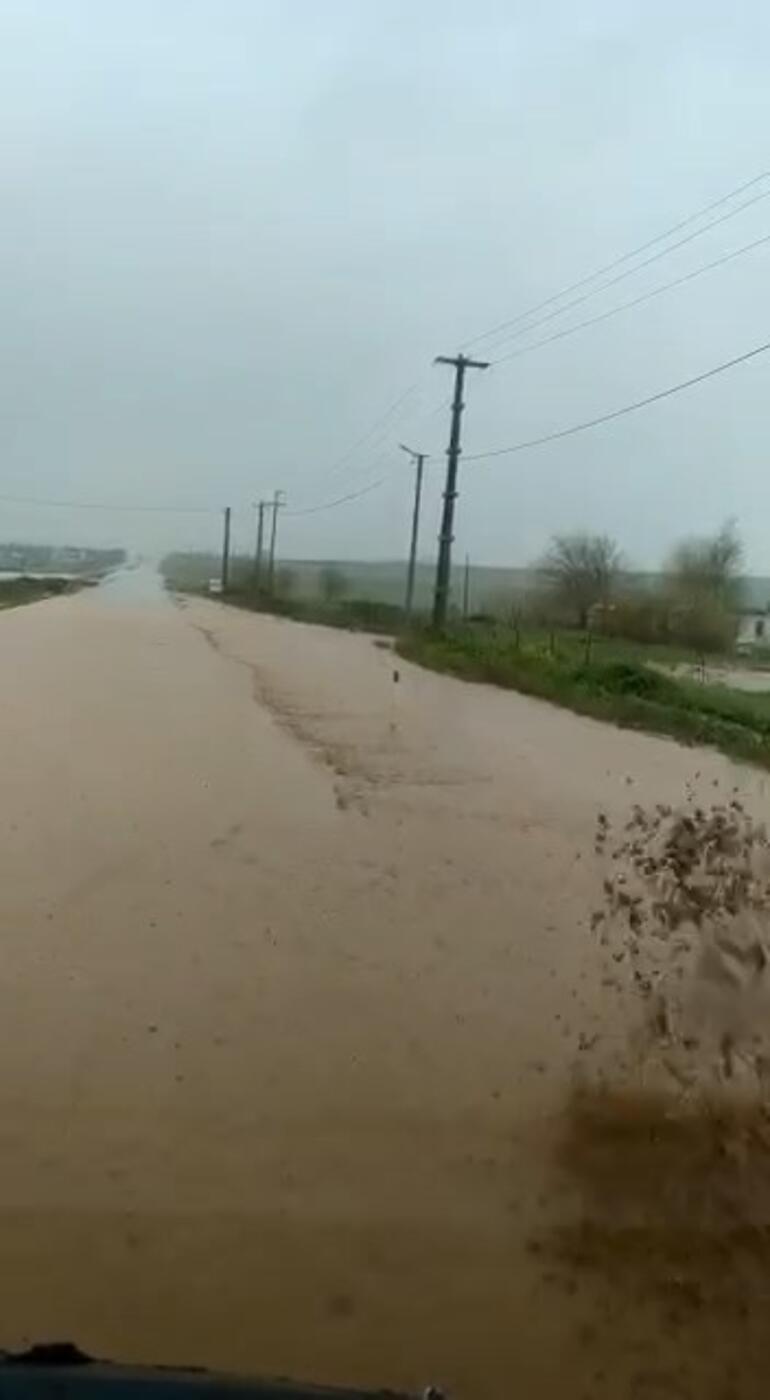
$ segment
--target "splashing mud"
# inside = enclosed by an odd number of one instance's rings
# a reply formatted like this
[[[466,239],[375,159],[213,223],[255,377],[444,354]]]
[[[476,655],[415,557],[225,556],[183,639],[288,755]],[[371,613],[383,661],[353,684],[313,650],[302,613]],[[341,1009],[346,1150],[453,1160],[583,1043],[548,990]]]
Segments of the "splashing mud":
[[[597,850],[608,857],[610,868],[604,880],[604,906],[592,920],[610,963],[605,985],[636,992],[642,1007],[642,1022],[631,1044],[640,1063],[665,1074],[685,1091],[741,1080],[743,1090],[765,1097],[770,1029],[770,961],[766,940],[770,910],[770,848],[766,832],[734,798],[707,810],[691,802],[679,811],[660,804],[652,814],[637,806],[614,844],[607,819],[600,815],[596,837]]]
[[[565,1194],[562,1218],[543,1241],[561,1282],[588,1272],[605,1287],[607,1320],[639,1312],[650,1317],[662,1354],[671,1335],[678,1366],[654,1373],[644,1394],[754,1394],[768,1354],[759,1323],[770,1280],[770,1098],[768,1094],[770,1015],[770,962],[766,943],[770,902],[770,849],[766,833],[734,798],[705,810],[690,797],[679,810],[661,804],[652,813],[637,805],[618,834],[600,814],[595,849],[606,864],[601,904],[591,920],[606,962],[604,982],[624,1030],[585,1040],[556,1151]],[[693,1372],[709,1361],[694,1390]]]

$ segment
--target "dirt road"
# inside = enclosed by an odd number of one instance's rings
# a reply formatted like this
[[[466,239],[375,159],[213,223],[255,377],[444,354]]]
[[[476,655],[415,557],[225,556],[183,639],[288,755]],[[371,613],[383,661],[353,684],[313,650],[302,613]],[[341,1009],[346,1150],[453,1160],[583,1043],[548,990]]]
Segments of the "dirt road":
[[[540,1232],[573,1209],[555,1181],[551,1142],[580,1041],[606,1013],[589,924],[598,878],[591,840],[598,808],[621,819],[632,801],[678,801],[685,783],[739,785],[761,805],[764,779],[720,758],[594,724],[524,698],[436,677],[405,665],[367,638],[241,614],[212,603],[170,604],[142,574],[83,596],[40,604],[1,616],[0,767],[2,782],[0,1017],[0,1313],[3,1345],[61,1336],[113,1357],[416,1388],[432,1380],[458,1397],[757,1396],[769,1342],[751,1314],[717,1327],[693,1309],[682,1322],[613,1294],[600,1280],[555,1272],[541,1255]]]

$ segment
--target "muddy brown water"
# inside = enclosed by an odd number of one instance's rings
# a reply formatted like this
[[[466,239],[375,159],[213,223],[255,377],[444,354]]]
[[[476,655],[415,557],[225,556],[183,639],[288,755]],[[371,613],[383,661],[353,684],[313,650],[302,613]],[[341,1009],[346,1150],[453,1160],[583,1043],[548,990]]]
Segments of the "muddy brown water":
[[[586,1135],[571,1095],[575,1066],[596,1035],[621,1041],[629,1009],[606,986],[590,923],[602,870],[592,848],[598,809],[621,822],[631,803],[677,802],[686,783],[709,795],[736,786],[758,813],[766,803],[764,775],[674,744],[601,726],[531,700],[419,672],[365,638],[245,615],[211,603],[168,604],[142,574],[131,584],[35,605],[0,617],[5,676],[0,698],[2,801],[0,1011],[0,1341],[6,1346],[57,1336],[109,1357],[405,1387],[436,1383],[457,1397],[751,1397],[763,1394],[769,1355],[764,1185],[748,1167],[754,1209],[732,1221],[656,1212],[645,1183],[659,1171],[705,1191],[703,1134],[657,1135],[644,1102],[631,1132]],[[730,1166],[730,1192],[741,1191],[745,1143]]]

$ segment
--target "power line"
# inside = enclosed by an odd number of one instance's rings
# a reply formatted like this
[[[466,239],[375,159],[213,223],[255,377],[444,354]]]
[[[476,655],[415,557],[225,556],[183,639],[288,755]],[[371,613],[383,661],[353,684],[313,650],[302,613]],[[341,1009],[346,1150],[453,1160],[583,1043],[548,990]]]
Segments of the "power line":
[[[382,415],[377,419],[370,429],[359,437],[348,450],[335,460],[327,470],[327,475],[335,475],[357,450],[372,438],[405,401],[418,388],[418,383],[414,382],[404,390]]]
[[[485,460],[516,453],[562,439],[607,423],[683,391],[750,360],[770,350],[769,341],[701,373],[613,411],[550,433],[502,448],[464,455],[465,462]],[[126,513],[143,512],[177,514],[219,515],[221,510],[211,507],[178,506],[75,501],[4,494],[0,495],[0,502],[34,507],[91,510]],[[286,516],[297,517],[310,515],[339,507],[368,495],[386,484],[388,477],[380,477],[359,490],[329,501],[305,508],[285,511]]]
[[[578,323],[553,333],[521,348],[511,351],[491,363],[495,366],[526,354],[560,339],[568,337],[579,331],[609,319],[624,311],[656,297],[664,292],[684,284],[757,248],[770,242],[770,233],[752,242],[732,251],[677,278],[662,284],[634,298]]]
[[[321,480],[335,475],[340,477],[340,486],[348,477],[348,484],[352,483],[361,472],[377,466],[387,458],[385,453],[389,453],[395,427],[393,423],[387,423],[387,419],[392,417],[398,408],[405,404],[411,395],[419,391],[426,379],[419,379],[393,403],[390,408],[354,446],[345,456],[348,466],[344,465],[343,459],[339,459],[334,469],[323,473]],[[398,422],[401,431],[416,432],[422,423],[435,416],[451,403],[451,399],[445,400],[435,408],[420,411],[421,405],[419,400],[407,405],[405,412],[399,415]],[[377,454],[374,459],[363,464],[349,461],[357,448],[376,435],[380,437],[372,443],[369,449]]]
[[[466,343],[466,347],[495,336],[519,324],[573,292],[579,290],[663,241],[672,237],[681,230],[766,180],[770,177],[770,171],[764,171],[751,179],[740,184],[727,193],[712,201],[652,238],[616,258],[609,263],[510,319],[503,322]],[[683,246],[688,242],[742,212],[753,204],[770,196],[770,189],[758,194],[674,244],[659,251],[652,257],[620,274],[539,320],[521,327],[515,335],[524,335],[553,318],[575,307],[591,296],[607,289],[627,277]],[[423,380],[418,379],[409,385],[353,444],[324,471],[323,476],[334,476],[344,469],[356,452],[386,426],[399,409],[419,388]],[[302,514],[334,508],[337,501],[286,514]],[[548,343],[550,337],[509,356],[501,356],[497,363]],[[361,493],[354,492],[339,498],[340,505],[357,498],[359,494],[366,494],[370,488],[366,487]],[[603,314],[598,320],[617,314],[626,307],[622,306]],[[558,334],[570,334],[583,327],[579,326]],[[708,269],[704,268],[680,280],[683,281]],[[662,288],[646,294],[645,298],[659,294]],[[431,415],[440,412],[444,406],[443,402]],[[736,252],[727,256],[724,261],[740,253]],[[719,266],[719,260],[708,266]],[[756,245],[749,245],[743,252]],[[589,319],[584,325],[593,324]]]
[[[506,321],[466,342],[466,347],[495,336],[522,322],[571,293],[578,290],[672,236],[692,223],[769,178],[770,171],[764,171],[707,204],[649,240],[616,258],[606,265]],[[323,473],[324,477],[338,474],[361,447],[375,436],[419,387],[423,380],[416,380],[404,390],[374,422],[371,427],[357,438],[349,448],[333,461]],[[759,194],[670,247],[662,250],[653,258],[624,272],[620,278],[613,279],[566,306],[560,308],[552,315],[560,315],[594,294],[604,290],[670,252],[722,222],[737,215],[752,204],[770,195],[770,190]],[[521,328],[520,334],[525,334],[551,318],[550,316]],[[334,508],[334,503],[310,508],[308,512],[286,512],[291,515]],[[340,498],[340,504],[357,497],[358,492]],[[441,404],[433,413],[439,413],[445,405]],[[618,308],[607,314],[617,314],[622,308]],[[504,356],[500,360],[514,357]]]
[[[44,498],[5,494],[0,494],[0,503],[43,508],[53,508],[131,513],[137,512],[146,513],[188,514],[220,516],[221,508],[143,504],[132,504]],[[286,516],[301,516],[331,509],[357,499],[384,485],[387,478],[383,477],[369,484],[361,490],[353,492],[331,501],[299,510],[285,510]]]
[[[593,296],[601,293],[689,243],[715,227],[734,217],[748,207],[770,196],[770,189],[768,189],[672,244],[632,267],[553,310],[537,320],[519,328],[501,340],[499,344],[505,344],[507,340],[517,338],[530,332],[584,303]]]
[[[383,437],[379,444],[374,444],[372,450],[377,454],[364,464],[357,464],[352,470],[347,484],[353,484],[357,478],[368,471],[383,468],[392,460],[392,450],[396,444],[392,434],[395,429],[391,428],[389,435]],[[418,412],[419,405],[414,405],[402,422],[402,430],[406,433],[407,427],[410,435],[421,429],[421,425],[431,422],[441,413],[451,406],[452,397],[444,398],[435,406],[418,413],[415,419],[413,415]],[[439,444],[434,444],[435,453],[439,452]]]
[[[181,514],[220,515],[220,509],[211,507],[174,506],[164,505],[112,503],[102,502],[47,499],[4,494],[0,494],[0,502],[38,507],[44,507],[129,513],[139,512]]]
[[[350,493],[334,500],[299,510],[285,510],[285,515],[294,517],[314,514],[319,512],[329,510],[360,498],[372,492],[385,484],[387,478],[382,477],[355,492]]]
[[[511,454],[542,445],[588,430],[628,414],[694,386],[770,350],[769,341],[689,379],[670,386],[663,390],[608,413],[551,433],[506,447],[465,456],[465,462],[483,460]]]
[[[770,177],[770,171],[765,171],[708,204],[650,240],[617,258],[604,267],[467,343],[472,345],[516,324],[623,264]],[[753,205],[770,196],[770,189],[760,193],[648,258],[536,321],[531,322],[500,342],[526,334],[604,291],[734,217]],[[492,363],[499,364],[616,315],[746,253],[770,240],[769,234],[640,296],[585,321],[500,357]],[[419,381],[415,381],[331,469],[332,474],[346,462],[360,446],[374,435],[419,386]],[[443,401],[429,416],[433,416],[447,407],[447,401]],[[341,498],[343,503],[359,494]]]
[[[464,343],[466,349],[515,325],[608,273],[668,238],[672,237],[684,228],[768,178],[770,171],[765,171],[736,187],[716,200],[711,202],[642,244],[616,258],[607,264],[521,312]],[[746,204],[733,212],[739,214]]]

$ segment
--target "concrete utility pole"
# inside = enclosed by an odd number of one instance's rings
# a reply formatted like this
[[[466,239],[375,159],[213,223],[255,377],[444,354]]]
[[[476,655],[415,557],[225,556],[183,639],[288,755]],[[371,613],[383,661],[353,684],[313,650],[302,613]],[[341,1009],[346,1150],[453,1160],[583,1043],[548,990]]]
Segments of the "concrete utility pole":
[[[224,525],[222,559],[221,572],[221,585],[223,593],[227,590],[229,583],[230,543],[231,517],[231,507],[227,506],[224,511]]]
[[[264,521],[265,511],[271,503],[263,500],[256,502],[257,520],[256,544],[253,575],[255,588],[259,588],[261,580],[264,542]]]
[[[405,601],[405,616],[408,621],[411,616],[413,604],[421,499],[424,467],[427,454],[418,452],[403,444],[399,444],[400,448],[411,457],[416,464],[415,490],[409,560],[408,564]]]
[[[268,503],[272,511],[271,530],[268,570],[268,590],[273,595],[275,583],[275,559],[278,511],[285,503],[285,493],[281,490],[275,490],[272,503]]]
[[[451,547],[453,540],[454,507],[457,494],[457,478],[459,459],[461,452],[461,421],[464,404],[462,397],[466,370],[470,368],[485,369],[490,366],[488,362],[477,361],[460,354],[455,357],[437,356],[435,363],[452,365],[455,369],[455,382],[451,422],[450,440],[447,452],[447,470],[439,545],[433,612],[433,625],[440,629],[446,624],[449,596],[451,565]]]

